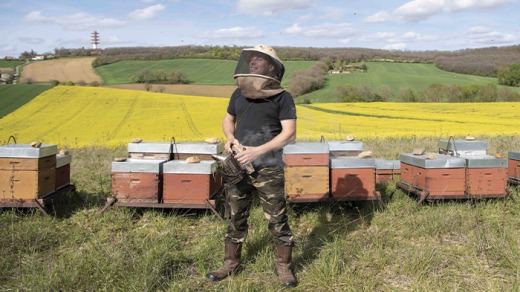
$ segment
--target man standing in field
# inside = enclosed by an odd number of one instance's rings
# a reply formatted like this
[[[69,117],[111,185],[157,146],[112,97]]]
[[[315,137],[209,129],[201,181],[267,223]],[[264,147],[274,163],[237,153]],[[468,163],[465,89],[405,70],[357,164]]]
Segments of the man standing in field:
[[[266,218],[275,243],[276,260],[275,271],[284,287],[295,287],[297,282],[291,269],[292,251],[294,244],[293,236],[288,221],[284,191],[284,176],[282,156],[282,148],[296,139],[296,108],[291,94],[284,90],[280,85],[285,69],[274,49],[268,46],[260,45],[254,48],[244,49],[239,59],[234,76],[239,86],[232,94],[222,126],[227,139],[225,150],[231,154],[233,146],[238,146],[241,151],[235,154],[236,160],[243,165],[253,163],[254,173],[244,175],[243,179],[235,185],[229,185],[226,189],[226,207],[229,214],[228,230],[224,238],[225,246],[224,264],[218,269],[210,272],[205,276],[212,281],[219,281],[230,275],[237,274],[241,269],[241,255],[242,245],[247,236],[248,228],[247,221],[254,194],[258,194]]]

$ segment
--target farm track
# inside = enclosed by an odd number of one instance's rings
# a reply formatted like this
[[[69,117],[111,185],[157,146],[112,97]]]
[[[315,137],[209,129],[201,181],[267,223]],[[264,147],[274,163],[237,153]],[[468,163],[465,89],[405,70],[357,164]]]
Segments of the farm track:
[[[180,102],[181,107],[185,115],[186,120],[191,131],[195,134],[201,136],[203,135],[199,132],[194,123],[183,99]]]
[[[306,105],[302,105],[302,106],[312,110],[320,111],[323,112],[333,114],[349,116],[354,116],[374,118],[394,119],[401,120],[426,121],[427,122],[446,122],[446,120],[440,119],[417,118],[415,117],[398,117],[386,115],[378,115],[366,114],[350,112],[334,110],[320,108],[318,107]],[[467,122],[453,121],[449,121],[453,123],[465,124]],[[484,122],[479,124],[486,124],[487,126],[487,123]]]
[[[125,124],[128,119],[132,114],[134,110],[136,104],[141,94],[140,92],[137,92],[135,95],[134,99],[128,110],[123,118],[120,122],[114,129],[110,134],[110,138],[112,139],[113,138],[118,134],[121,129]]]

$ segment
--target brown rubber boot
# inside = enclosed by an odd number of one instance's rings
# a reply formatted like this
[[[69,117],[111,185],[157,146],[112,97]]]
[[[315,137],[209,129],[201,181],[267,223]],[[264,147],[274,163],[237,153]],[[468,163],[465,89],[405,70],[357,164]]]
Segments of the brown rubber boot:
[[[210,272],[206,275],[206,278],[214,282],[217,282],[222,280],[228,276],[238,274],[241,270],[241,256],[242,244],[229,243],[225,243],[225,251],[224,262],[222,266],[218,269]]]
[[[297,282],[291,269],[292,255],[292,246],[283,245],[275,244],[276,257],[275,262],[276,262],[275,269],[275,273],[278,275],[281,282],[284,287],[289,288],[296,287],[298,283]]]

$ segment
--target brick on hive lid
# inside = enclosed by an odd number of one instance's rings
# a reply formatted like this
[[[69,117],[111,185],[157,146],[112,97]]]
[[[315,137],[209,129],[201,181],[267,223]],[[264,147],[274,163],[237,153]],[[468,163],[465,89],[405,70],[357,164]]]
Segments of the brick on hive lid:
[[[425,153],[425,149],[423,148],[415,148],[412,150],[412,154],[415,155],[423,155]]]

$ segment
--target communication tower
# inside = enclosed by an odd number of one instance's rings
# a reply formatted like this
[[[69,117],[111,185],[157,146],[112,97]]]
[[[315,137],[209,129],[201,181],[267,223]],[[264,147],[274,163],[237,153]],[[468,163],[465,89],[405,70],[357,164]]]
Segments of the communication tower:
[[[99,44],[99,33],[97,31],[93,31],[91,34],[91,43],[93,47],[93,49],[97,49],[97,45]]]

